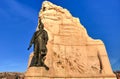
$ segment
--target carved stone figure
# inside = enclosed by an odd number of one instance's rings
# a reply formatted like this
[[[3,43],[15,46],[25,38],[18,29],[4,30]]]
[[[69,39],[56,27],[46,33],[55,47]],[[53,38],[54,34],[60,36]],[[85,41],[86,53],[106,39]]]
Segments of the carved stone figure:
[[[39,30],[35,32],[31,40],[30,44],[28,48],[28,51],[31,47],[33,43],[34,45],[34,57],[33,58],[30,66],[31,66],[45,67],[47,71],[48,70],[50,69],[44,64],[45,57],[47,53],[47,49],[46,45],[48,40],[48,36],[47,31],[44,30],[44,26],[42,22],[41,23],[41,18],[39,18],[39,22],[38,27]]]

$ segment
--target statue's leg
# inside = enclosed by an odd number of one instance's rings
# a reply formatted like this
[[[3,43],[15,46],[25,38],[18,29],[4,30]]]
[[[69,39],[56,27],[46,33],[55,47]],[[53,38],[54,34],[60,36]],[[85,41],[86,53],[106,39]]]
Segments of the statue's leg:
[[[43,67],[44,65],[44,58],[43,60],[44,57],[41,53],[41,63]]]
[[[46,58],[46,50],[41,52],[43,52],[41,55],[42,66],[45,67],[46,70],[49,70],[49,67],[47,65],[46,66],[44,62]]]
[[[41,51],[39,51],[39,57],[38,62],[38,66],[42,66],[42,62],[41,55]]]
[[[45,56],[47,55],[45,55],[42,57],[43,67],[45,67],[46,70],[49,70],[49,68],[44,62],[46,57]]]
[[[35,45],[34,52],[34,66],[37,66],[39,57],[38,46],[39,45]]]
[[[37,53],[34,53],[34,57],[35,61],[34,62],[34,66],[37,66],[38,62],[38,59],[39,53],[35,52]]]
[[[42,66],[40,67],[44,66],[44,58],[43,51],[40,51],[39,54],[38,66]]]

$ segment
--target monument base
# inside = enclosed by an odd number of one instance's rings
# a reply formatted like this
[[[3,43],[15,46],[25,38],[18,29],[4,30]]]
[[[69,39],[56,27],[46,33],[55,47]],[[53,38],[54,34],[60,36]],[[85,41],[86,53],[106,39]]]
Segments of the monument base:
[[[101,77],[97,78],[96,76],[96,78],[92,77],[88,78],[56,78],[44,77],[25,77],[25,79],[118,79],[115,77]]]
[[[85,74],[79,75],[77,78],[76,76],[74,77],[72,76],[70,77],[66,75],[66,77],[62,76],[54,76],[56,75],[52,73],[51,74],[52,70],[53,69],[47,70],[43,67],[29,67],[26,72],[25,74],[25,78],[23,79],[117,79],[115,75],[113,74],[110,75],[109,73],[109,75],[105,74],[94,74],[96,75]]]

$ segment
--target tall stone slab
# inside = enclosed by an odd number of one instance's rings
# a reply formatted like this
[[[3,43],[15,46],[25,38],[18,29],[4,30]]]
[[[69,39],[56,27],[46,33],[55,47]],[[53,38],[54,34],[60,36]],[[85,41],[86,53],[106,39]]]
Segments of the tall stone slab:
[[[82,26],[78,18],[73,17],[68,10],[54,4],[48,1],[44,1],[42,5],[42,7],[39,14],[39,17],[41,17],[43,23],[48,33],[49,39],[47,46],[48,50],[46,58],[45,63],[50,69],[51,70],[46,70],[42,67],[29,67],[29,65],[33,56],[33,53],[30,55],[29,60],[28,68],[25,74],[25,79],[116,79],[111,68],[107,53],[105,47],[104,43],[100,40],[95,40],[88,36],[87,32],[83,25]]]

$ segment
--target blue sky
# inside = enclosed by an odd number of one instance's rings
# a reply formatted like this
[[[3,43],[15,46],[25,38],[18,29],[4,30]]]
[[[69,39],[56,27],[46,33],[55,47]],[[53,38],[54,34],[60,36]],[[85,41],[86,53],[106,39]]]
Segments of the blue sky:
[[[0,66],[0,72],[4,72],[7,71],[11,72],[15,71],[20,72],[24,72],[27,68],[28,59],[29,55],[32,51],[32,49],[29,51],[27,51],[27,48],[29,44],[31,38],[36,28],[38,20],[38,13],[41,7],[42,1],[43,0],[0,0],[0,61],[1,59]],[[100,39],[105,43],[106,49],[107,50],[111,65],[112,65],[113,70],[120,70],[120,0],[70,0],[48,0],[51,1],[53,3],[61,6],[68,9],[71,13],[74,16],[80,18],[81,23],[82,23],[87,30],[87,31],[89,35],[90,36],[95,39]]]

